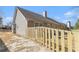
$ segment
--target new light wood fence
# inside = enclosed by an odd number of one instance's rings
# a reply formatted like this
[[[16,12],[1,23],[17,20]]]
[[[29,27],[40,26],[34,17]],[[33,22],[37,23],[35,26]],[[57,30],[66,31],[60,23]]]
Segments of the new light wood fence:
[[[73,38],[73,52],[75,49],[75,52],[79,52],[79,30],[72,30]]]
[[[41,44],[46,47],[52,51],[57,52],[61,52],[59,51],[65,52],[63,51],[68,52],[68,51],[71,52],[72,50],[72,35],[71,31],[63,30],[50,28],[44,27],[29,27],[28,30],[28,36],[26,36],[30,39],[34,40],[40,44]]]

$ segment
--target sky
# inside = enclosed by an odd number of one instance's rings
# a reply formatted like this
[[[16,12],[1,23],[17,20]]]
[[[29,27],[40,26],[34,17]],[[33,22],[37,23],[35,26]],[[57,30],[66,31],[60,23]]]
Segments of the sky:
[[[29,10],[33,12],[35,12],[39,14],[41,14],[45,11],[47,11],[47,15],[48,17],[53,19],[59,22],[64,23],[65,23],[66,25],[67,21],[71,21],[71,25],[74,26],[77,21],[77,20],[79,17],[79,7],[77,6],[18,6],[27,10]],[[7,24],[12,21],[13,21],[13,18],[16,6],[0,6],[0,16],[4,17],[3,18],[3,24]]]

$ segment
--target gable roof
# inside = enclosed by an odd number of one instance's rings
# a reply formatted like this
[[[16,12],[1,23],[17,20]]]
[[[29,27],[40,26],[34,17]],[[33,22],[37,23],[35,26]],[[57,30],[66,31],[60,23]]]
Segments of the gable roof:
[[[53,23],[58,24],[65,26],[67,26],[63,23],[61,23],[48,17],[44,17],[41,15],[31,11],[23,9],[24,8],[17,7],[17,9],[19,9],[22,14],[26,17],[29,18],[33,18],[41,21]]]

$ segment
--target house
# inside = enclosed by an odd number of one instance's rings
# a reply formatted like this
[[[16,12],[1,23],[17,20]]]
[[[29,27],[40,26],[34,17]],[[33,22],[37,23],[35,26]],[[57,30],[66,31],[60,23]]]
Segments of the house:
[[[31,11],[23,9],[24,8],[17,7],[15,12],[13,24],[13,32],[17,34],[22,36],[26,36],[27,34],[27,28],[30,27],[48,27],[52,28],[59,29],[67,30],[68,29],[66,25],[62,23],[56,21],[48,17],[47,16],[47,12],[46,11],[42,13],[44,14],[42,15],[41,15]]]

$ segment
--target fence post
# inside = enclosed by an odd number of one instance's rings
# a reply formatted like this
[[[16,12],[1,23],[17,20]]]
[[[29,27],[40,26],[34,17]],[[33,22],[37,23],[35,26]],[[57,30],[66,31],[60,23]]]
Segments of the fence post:
[[[47,48],[47,28],[45,28],[45,39],[46,37],[45,41],[45,45]]]
[[[68,33],[68,51],[71,52],[72,52],[72,35],[71,31],[68,31],[69,35]]]
[[[58,39],[58,30],[56,28],[56,51],[59,52],[59,48]]]
[[[49,42],[48,46],[49,50],[51,48],[50,45],[51,40],[50,37],[50,28],[48,28],[48,42]]]
[[[42,28],[42,35],[43,33],[42,39],[43,45],[44,47],[44,34],[45,36],[44,32],[44,28]]]
[[[61,50],[60,51],[64,52],[65,51],[65,43],[67,43],[67,46],[66,47],[68,48],[68,50],[70,52],[72,51],[72,39],[74,39],[72,38],[72,34],[71,31],[67,31],[67,30],[58,30],[58,29],[46,28],[46,27],[43,28],[43,27],[36,27],[34,28],[34,27],[28,28],[28,32],[27,33],[29,34],[27,35],[29,39],[32,39],[33,40],[33,39],[41,44],[45,45],[46,47],[48,47],[49,49],[51,49],[51,50],[56,50],[57,52],[59,52],[59,47],[60,47],[59,45],[59,42],[61,44]],[[65,32],[67,33],[67,37],[65,37],[65,35],[64,34]],[[59,32],[61,32],[61,35],[59,35]],[[56,48],[55,48],[55,45],[56,45]],[[67,38],[65,39],[65,38]],[[60,37],[60,38],[59,38]],[[67,39],[67,40],[66,40]]]
[[[37,41],[37,28],[35,28],[35,41]]]
[[[64,46],[64,30],[61,30],[61,45],[62,49],[61,47],[62,51],[63,53],[65,51]]]
[[[54,35],[53,30],[54,29],[50,28],[50,50],[52,50],[53,52],[54,48]]]
[[[46,28],[44,28],[44,42],[43,40],[44,43],[44,47],[46,44]]]

